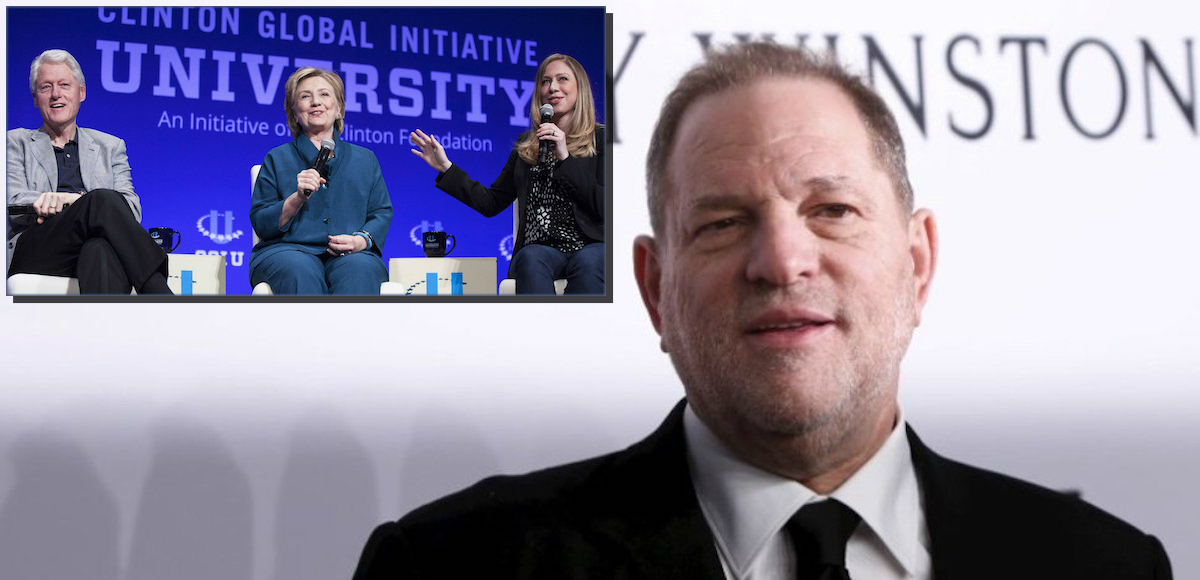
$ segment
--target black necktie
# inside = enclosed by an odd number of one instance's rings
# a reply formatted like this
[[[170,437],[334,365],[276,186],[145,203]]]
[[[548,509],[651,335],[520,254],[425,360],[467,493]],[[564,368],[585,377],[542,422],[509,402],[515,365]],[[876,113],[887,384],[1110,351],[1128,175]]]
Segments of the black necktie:
[[[786,524],[796,555],[797,580],[851,580],[845,565],[846,543],[860,522],[860,517],[851,509],[835,499],[806,504]]]

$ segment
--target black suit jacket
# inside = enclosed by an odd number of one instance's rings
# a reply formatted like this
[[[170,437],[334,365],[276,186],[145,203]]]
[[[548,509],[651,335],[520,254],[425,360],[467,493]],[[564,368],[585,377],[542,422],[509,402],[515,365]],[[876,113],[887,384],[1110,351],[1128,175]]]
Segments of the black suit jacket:
[[[621,452],[519,476],[497,476],[413,511],[397,522],[380,525],[369,538],[354,578],[360,580],[447,578],[482,579],[666,579],[725,580],[714,541],[698,505],[687,466],[681,403],[653,435]],[[933,576],[937,580],[1106,580],[1170,579],[1170,565],[1159,541],[1084,501],[1005,476],[971,467],[941,457],[929,450],[910,429],[908,434],[932,543]]]

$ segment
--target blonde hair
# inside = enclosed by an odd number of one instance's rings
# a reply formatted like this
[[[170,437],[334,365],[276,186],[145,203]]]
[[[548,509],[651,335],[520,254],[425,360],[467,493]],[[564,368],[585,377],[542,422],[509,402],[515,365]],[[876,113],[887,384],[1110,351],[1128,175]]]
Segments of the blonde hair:
[[[567,150],[572,156],[581,157],[596,155],[595,134],[597,126],[594,98],[586,72],[577,60],[567,55],[555,53],[545,58],[540,65],[535,78],[535,88],[541,80],[550,63],[557,61],[564,61],[575,76],[577,96],[572,118],[572,124],[566,137]],[[530,108],[531,131],[513,146],[524,161],[532,165],[537,163],[539,140],[536,136],[536,130],[540,123],[540,108],[543,103],[540,89],[535,91]]]
[[[294,138],[298,138],[302,130],[294,110],[298,85],[307,78],[319,77],[327,81],[333,88],[340,112],[335,120],[334,127],[338,135],[342,134],[344,130],[345,100],[344,84],[340,77],[334,72],[312,67],[302,67],[290,76],[285,85],[285,109],[288,125]]]

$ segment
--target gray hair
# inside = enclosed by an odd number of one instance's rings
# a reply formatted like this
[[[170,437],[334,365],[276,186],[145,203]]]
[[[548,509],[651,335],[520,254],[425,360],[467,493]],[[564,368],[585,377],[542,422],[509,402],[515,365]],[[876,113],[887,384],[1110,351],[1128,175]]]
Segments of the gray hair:
[[[768,42],[752,42],[711,50],[704,61],[687,72],[666,99],[651,139],[647,160],[646,177],[651,224],[655,234],[661,236],[664,228],[666,192],[672,188],[667,169],[674,140],[684,113],[700,98],[761,80],[775,78],[813,78],[829,81],[846,93],[853,103],[866,127],[876,159],[889,174],[896,193],[903,207],[911,212],[913,205],[913,191],[907,174],[904,144],[894,117],[881,97],[858,76],[853,74],[831,57],[821,57],[803,48],[791,48]]]
[[[30,69],[30,77],[29,81],[30,85],[31,95],[36,95],[36,89],[35,85],[41,66],[46,63],[65,63],[70,69],[73,75],[77,80],[80,87],[86,86],[85,80],[81,67],[75,58],[67,51],[60,49],[51,49],[43,52],[32,62]]]

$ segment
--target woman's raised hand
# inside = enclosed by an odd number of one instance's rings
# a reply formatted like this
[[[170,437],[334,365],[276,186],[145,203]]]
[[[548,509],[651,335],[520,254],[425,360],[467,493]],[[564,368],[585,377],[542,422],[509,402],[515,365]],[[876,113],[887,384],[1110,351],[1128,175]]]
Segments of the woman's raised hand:
[[[419,148],[410,150],[424,160],[432,167],[440,172],[448,170],[452,165],[446,154],[444,147],[432,136],[426,135],[419,129],[410,133],[410,142]]]

